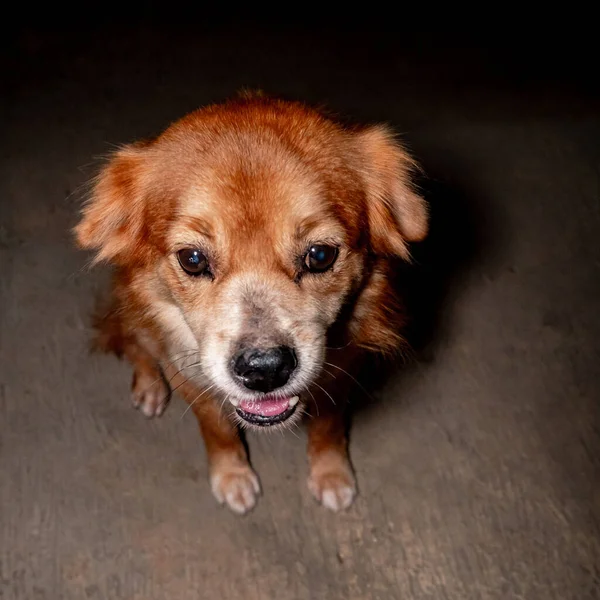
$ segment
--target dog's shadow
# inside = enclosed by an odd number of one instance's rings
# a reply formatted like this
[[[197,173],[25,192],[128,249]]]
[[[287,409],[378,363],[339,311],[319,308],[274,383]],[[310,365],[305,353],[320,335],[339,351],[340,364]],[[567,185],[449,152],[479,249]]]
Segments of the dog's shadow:
[[[401,378],[402,371],[417,364],[426,368],[433,368],[437,351],[442,341],[453,335],[453,319],[452,308],[463,286],[465,276],[481,258],[487,255],[491,238],[488,220],[474,194],[453,184],[449,184],[431,174],[418,182],[421,192],[429,204],[430,212],[430,227],[428,236],[424,242],[412,246],[411,251],[413,261],[409,263],[399,261],[396,265],[394,284],[406,308],[408,321],[403,333],[407,343],[405,350],[394,360],[384,360],[374,357],[368,360],[358,377],[362,386],[352,394],[352,413],[374,408],[378,403],[373,400],[392,378]]]

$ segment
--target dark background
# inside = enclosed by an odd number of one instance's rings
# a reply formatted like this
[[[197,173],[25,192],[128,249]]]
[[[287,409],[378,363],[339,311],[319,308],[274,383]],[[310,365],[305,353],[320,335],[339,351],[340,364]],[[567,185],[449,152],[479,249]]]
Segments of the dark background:
[[[430,6],[403,8],[403,12],[327,17],[291,5],[278,25],[256,18],[231,22],[202,8],[137,6],[113,3],[90,7],[87,17],[54,7],[44,15],[25,5],[2,24],[0,175],[0,598],[416,598],[580,599],[597,597],[600,581],[599,503],[600,291],[600,109],[593,18],[573,6],[561,15],[491,6],[468,14],[440,14]],[[425,168],[421,186],[433,210],[429,241],[414,248],[415,265],[401,269],[401,281],[411,292],[413,357],[379,386],[374,399],[356,418],[351,445],[361,494],[349,513],[333,516],[314,504],[306,491],[303,443],[293,436],[254,436],[248,441],[265,493],[254,512],[242,520],[218,508],[208,490],[203,450],[192,419],[177,400],[159,421],[147,422],[128,406],[129,370],[114,359],[87,355],[89,311],[108,274],[101,269],[87,272],[85,256],[74,250],[69,232],[99,159],[119,144],[154,135],[191,109],[229,97],[244,86],[324,106],[342,118],[363,122],[385,121],[397,130]]]

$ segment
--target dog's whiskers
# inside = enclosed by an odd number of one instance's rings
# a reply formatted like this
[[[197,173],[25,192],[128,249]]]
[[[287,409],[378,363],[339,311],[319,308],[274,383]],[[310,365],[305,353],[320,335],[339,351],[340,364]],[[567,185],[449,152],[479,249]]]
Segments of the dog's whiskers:
[[[301,418],[302,417],[306,416],[311,419],[315,418],[311,415],[309,411],[304,408],[302,408],[299,414]]]
[[[318,404],[314,396],[308,387],[305,388],[310,395],[316,408],[317,416],[319,416],[319,413]],[[309,414],[308,411],[307,414]]]
[[[186,383],[190,382],[191,379],[197,375],[198,374],[192,374],[192,375],[188,377],[184,377],[182,381],[177,385],[175,387],[171,388],[170,392],[173,393],[175,392]],[[172,377],[169,381],[169,384],[175,376],[183,370],[182,368],[181,370]]]
[[[337,379],[337,377],[332,373],[328,370],[323,367],[322,370],[323,371],[334,379]]]
[[[332,347],[324,346],[324,349],[333,351],[340,350],[344,349],[350,346],[353,342],[353,339],[343,346],[337,347]]]
[[[186,369],[200,367],[201,370],[201,364],[199,360],[195,362],[188,365],[184,365],[177,370],[173,374],[169,379],[168,382],[169,383],[180,373],[184,370]],[[171,366],[175,360],[174,360],[168,365]]]
[[[166,363],[165,368],[160,364],[161,375],[152,382],[144,389],[143,393],[145,393],[152,388],[155,384],[161,380],[165,379],[164,371],[167,369],[180,359],[195,353],[199,351],[195,350],[189,350],[181,353],[177,355],[170,361]],[[169,386],[173,378],[184,369],[189,367],[184,367],[180,369],[172,376],[166,381]],[[175,391],[181,384],[180,384],[174,388],[169,390],[171,392]]]
[[[319,384],[316,382],[311,382],[318,387],[327,395],[334,405],[335,407],[336,403],[335,401],[329,392]]]
[[[199,399],[203,396],[213,388],[214,388],[216,384],[213,384],[207,388],[197,396],[196,397],[186,408],[182,414],[180,418],[181,421],[187,413]]]
[[[223,413],[223,409],[226,402],[230,397],[231,395],[229,392],[224,398],[220,404],[219,409],[219,413],[218,422],[219,426],[221,422],[221,417]]]
[[[324,364],[339,370],[350,378],[367,396],[371,401],[375,402],[375,399],[373,397],[356,378],[344,369],[330,362],[324,361]]]
[[[295,437],[298,439],[300,439],[299,435],[294,431],[295,428],[298,429],[298,427],[297,423],[291,423],[289,427],[288,426],[288,431]]]

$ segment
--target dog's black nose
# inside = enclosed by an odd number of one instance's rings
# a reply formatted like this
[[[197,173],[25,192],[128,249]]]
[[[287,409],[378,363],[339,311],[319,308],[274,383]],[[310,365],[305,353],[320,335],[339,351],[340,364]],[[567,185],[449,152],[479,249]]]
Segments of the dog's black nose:
[[[285,346],[280,346],[268,349],[248,348],[244,349],[234,356],[232,363],[234,373],[240,378],[246,388],[268,393],[286,384],[297,365],[296,355],[292,348]]]

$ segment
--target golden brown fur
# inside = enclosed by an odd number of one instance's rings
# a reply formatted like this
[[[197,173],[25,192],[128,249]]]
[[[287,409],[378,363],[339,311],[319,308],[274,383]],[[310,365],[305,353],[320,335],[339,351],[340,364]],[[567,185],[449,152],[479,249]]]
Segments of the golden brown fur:
[[[299,361],[291,379],[276,393],[300,396],[299,407],[286,423],[293,422],[304,411],[313,413],[309,425],[310,489],[318,500],[335,510],[349,506],[356,488],[348,458],[343,422],[345,371],[351,372],[366,352],[392,353],[401,343],[402,309],[389,282],[390,261],[395,257],[409,258],[407,243],[423,239],[428,231],[426,205],[410,186],[413,161],[385,127],[345,128],[301,104],[248,96],[224,104],[207,107],[188,115],[151,142],[129,146],[117,152],[99,176],[75,234],[81,247],[97,251],[96,260],[114,264],[113,305],[99,322],[99,344],[107,350],[126,357],[134,365],[134,402],[149,416],[163,412],[170,385],[185,397],[198,417],[209,455],[213,493],[238,513],[253,507],[259,483],[250,467],[237,433],[235,408],[241,403],[266,397],[241,388],[230,374],[231,353],[241,344],[293,346]],[[337,247],[337,260],[327,272],[305,272],[306,249],[317,242]],[[187,248],[200,249],[211,267],[200,277],[191,277],[179,265],[176,253]],[[321,378],[324,364],[339,370],[340,378]]]

